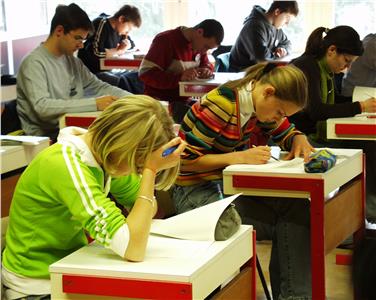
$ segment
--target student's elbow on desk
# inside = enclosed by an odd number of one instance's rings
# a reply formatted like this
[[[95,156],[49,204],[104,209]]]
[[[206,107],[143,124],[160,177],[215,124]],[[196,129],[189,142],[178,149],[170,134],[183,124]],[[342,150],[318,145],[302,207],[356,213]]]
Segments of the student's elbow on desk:
[[[146,243],[143,239],[142,241],[131,237],[131,238],[124,254],[124,259],[133,262],[140,262],[144,260],[146,250],[147,240],[146,238]]]

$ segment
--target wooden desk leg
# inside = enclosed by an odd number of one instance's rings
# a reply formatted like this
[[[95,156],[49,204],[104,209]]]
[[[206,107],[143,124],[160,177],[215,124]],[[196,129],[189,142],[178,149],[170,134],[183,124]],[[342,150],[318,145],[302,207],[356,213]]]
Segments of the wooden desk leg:
[[[324,181],[318,181],[311,189],[310,193],[311,197],[311,205],[310,210],[311,222],[310,220],[311,228],[311,265],[312,287],[312,299],[319,300],[325,300],[325,258],[324,235]]]

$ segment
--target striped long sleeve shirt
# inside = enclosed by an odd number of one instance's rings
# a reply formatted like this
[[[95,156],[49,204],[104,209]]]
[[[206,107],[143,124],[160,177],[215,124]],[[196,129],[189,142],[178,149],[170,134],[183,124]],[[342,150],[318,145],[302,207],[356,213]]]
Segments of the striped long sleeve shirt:
[[[239,89],[231,89],[225,86],[220,86],[210,92],[192,107],[185,117],[181,125],[179,136],[188,143],[182,159],[182,164],[187,165],[192,164],[203,155],[227,153],[246,149],[252,145],[265,145],[269,137],[284,150],[290,150],[293,138],[296,134],[301,134],[286,118],[277,126],[276,122],[270,123],[262,123],[254,116],[250,117],[248,121],[242,126],[240,124]],[[189,171],[181,171],[177,180],[177,184],[184,186],[191,185],[205,181],[220,179],[222,178],[222,169],[215,170]]]

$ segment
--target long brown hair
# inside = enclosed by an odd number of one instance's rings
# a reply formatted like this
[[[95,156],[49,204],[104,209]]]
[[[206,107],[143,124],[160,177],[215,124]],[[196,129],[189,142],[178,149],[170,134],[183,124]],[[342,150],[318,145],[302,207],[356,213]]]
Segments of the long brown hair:
[[[280,65],[276,63],[260,63],[246,69],[246,73],[243,78],[225,83],[224,85],[232,89],[248,84],[251,81],[258,81],[263,84],[271,84],[275,89],[275,96],[282,100],[290,101],[300,107],[304,107],[307,104],[308,86],[306,78],[303,72],[293,65]]]

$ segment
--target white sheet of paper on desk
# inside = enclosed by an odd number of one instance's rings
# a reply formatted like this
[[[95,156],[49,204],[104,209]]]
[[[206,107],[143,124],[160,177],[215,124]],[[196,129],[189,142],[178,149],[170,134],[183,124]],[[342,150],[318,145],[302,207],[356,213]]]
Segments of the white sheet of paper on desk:
[[[280,169],[284,169],[284,172],[291,170],[291,172],[295,172],[298,170],[303,170],[304,172],[304,162],[303,158],[295,158],[291,160],[285,160],[276,161],[272,159],[271,159],[265,164],[258,165],[244,164],[238,164],[229,166],[225,169],[228,171],[251,171],[249,172],[256,171],[261,171],[265,170],[266,171],[272,170],[277,172],[279,168]]]
[[[199,256],[203,253],[212,245],[213,241],[200,241],[184,240],[172,238],[150,235],[149,237],[148,244],[146,249],[145,260],[149,258],[165,258],[163,257],[172,258],[190,258]]]
[[[357,86],[354,88],[353,95],[353,102],[358,101],[363,101],[373,97],[374,98],[376,98],[376,88],[372,87],[367,87]]]
[[[226,198],[175,216],[162,220],[153,220],[150,232],[156,234],[182,239],[205,241],[215,241],[215,227],[220,216],[227,206],[237,198],[241,194],[237,194]]]
[[[23,144],[30,145],[37,145],[49,139],[48,137],[32,136],[18,136],[4,135],[0,135],[0,140],[5,140],[22,142]]]

